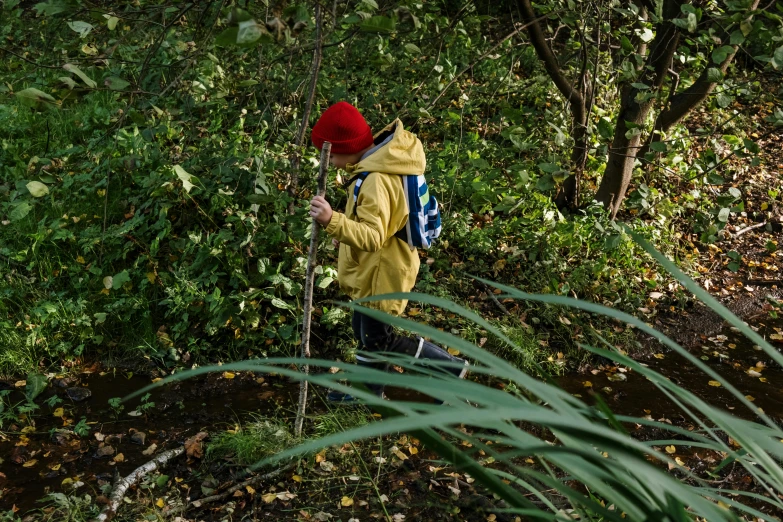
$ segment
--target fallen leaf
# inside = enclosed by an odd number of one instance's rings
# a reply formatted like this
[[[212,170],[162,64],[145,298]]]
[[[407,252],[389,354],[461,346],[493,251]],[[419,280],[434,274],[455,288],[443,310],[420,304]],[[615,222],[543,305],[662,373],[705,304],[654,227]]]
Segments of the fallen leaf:
[[[157,444],[153,443],[147,449],[142,452],[143,455],[148,456],[153,454],[157,449]]]
[[[187,439],[184,444],[186,450],[186,454],[195,458],[201,458],[203,455],[203,440],[208,436],[208,432],[200,432],[195,435]]]
[[[354,504],[354,500],[353,499],[346,496],[343,496],[341,500],[341,505],[344,507],[349,507],[353,505]]]
[[[33,459],[29,460],[23,464],[23,467],[28,468],[29,468],[37,464],[37,459]]]
[[[223,377],[226,379],[231,379],[235,378],[236,374],[235,373],[226,371],[226,372],[223,373]]]
[[[717,381],[713,380],[712,380],[708,382],[709,385],[715,387],[720,387],[721,385],[721,383]]]
[[[116,454],[113,459],[115,463],[116,462],[121,463],[119,462],[124,462],[125,459],[123,454],[121,453]]]
[[[249,485],[247,485],[246,488],[245,488],[248,493],[252,495],[256,492],[254,488],[253,488]]]
[[[262,500],[266,503],[272,503],[277,497],[278,496],[274,493],[267,493],[262,496]]]
[[[410,446],[412,447],[409,447],[409,452],[411,455],[415,455],[418,453],[418,449],[414,446]]]
[[[672,454],[676,453],[676,447],[672,445],[668,446],[665,449],[667,453]]]
[[[657,359],[664,359],[665,357],[664,355],[660,353],[657,353],[653,356]]]
[[[292,478],[293,481],[302,483],[302,477],[298,475],[293,475]]]
[[[163,508],[165,505],[163,498],[158,498],[158,499],[156,502],[156,506],[159,508]]]

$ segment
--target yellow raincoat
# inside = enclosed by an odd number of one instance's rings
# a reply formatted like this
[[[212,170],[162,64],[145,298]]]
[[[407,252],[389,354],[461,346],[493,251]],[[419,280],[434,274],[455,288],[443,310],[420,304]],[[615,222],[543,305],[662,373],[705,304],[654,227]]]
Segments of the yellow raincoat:
[[[388,142],[354,165],[349,164],[346,169],[350,175],[362,172],[370,172],[362,184],[356,204],[353,199],[355,180],[348,188],[348,200],[345,214],[334,212],[326,231],[329,236],[340,241],[338,264],[338,280],[341,289],[353,299],[395,292],[410,292],[414,286],[420,264],[417,249],[411,250],[407,243],[394,235],[406,225],[409,211],[404,195],[402,179],[398,175],[423,174],[426,166],[426,160],[422,144],[414,134],[404,130],[402,122],[398,119],[374,136],[377,138],[393,130],[393,135]],[[408,300],[385,300],[370,303],[366,305],[396,315],[404,311]]]

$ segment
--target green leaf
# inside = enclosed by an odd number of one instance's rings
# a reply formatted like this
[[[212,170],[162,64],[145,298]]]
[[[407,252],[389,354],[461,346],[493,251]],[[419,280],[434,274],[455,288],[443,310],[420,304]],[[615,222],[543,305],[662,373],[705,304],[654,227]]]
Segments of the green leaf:
[[[544,172],[549,173],[553,173],[558,171],[562,169],[561,168],[558,164],[552,163],[541,163],[537,166]]]
[[[615,127],[613,123],[607,117],[602,117],[598,122],[598,131],[601,137],[605,139],[611,139],[613,136]]]
[[[730,54],[734,52],[734,48],[731,46],[726,46],[724,45],[713,50],[712,55],[712,59],[714,63],[718,64],[722,64]]]
[[[38,106],[44,104],[53,104],[57,102],[52,96],[37,89],[31,87],[15,93],[15,96],[19,98],[24,104],[32,106]]]
[[[712,83],[716,83],[722,80],[724,76],[723,72],[719,69],[714,67],[707,70],[707,80]]]
[[[536,189],[543,192],[548,192],[555,188],[556,184],[552,174],[547,174],[542,176],[537,180],[536,185]]]
[[[95,320],[95,324],[101,324],[105,322],[107,315],[108,314],[103,312],[99,312],[94,314]]]
[[[112,289],[117,290],[121,288],[124,284],[130,282],[130,277],[127,271],[128,270],[124,270],[117,274],[112,277]]]
[[[249,80],[244,80],[240,82],[239,81],[239,86],[242,87],[248,87],[256,85],[260,83],[256,80],[252,79],[247,79]]]
[[[113,31],[116,27],[119,20],[119,18],[115,16],[109,16],[107,20],[107,28],[111,31]]]
[[[736,30],[731,33],[730,40],[730,44],[733,45],[740,45],[744,43],[745,39],[745,34],[740,30]]]
[[[62,77],[58,77],[58,81],[59,80],[63,83],[71,90],[76,86],[76,82],[71,77],[63,76]]]
[[[229,27],[220,33],[215,39],[215,44],[224,47],[236,45],[237,38],[238,32],[238,27]]]
[[[641,135],[641,129],[637,127],[636,127],[629,129],[625,134],[626,139],[631,139],[637,136]]]
[[[734,101],[734,97],[728,94],[721,92],[716,97],[716,101],[719,107],[724,108],[728,107]]]
[[[79,34],[80,38],[84,38],[92,31],[94,27],[90,24],[86,22],[80,21],[72,21],[66,23],[71,29]]]
[[[46,388],[48,384],[48,379],[46,376],[39,373],[31,373],[27,375],[25,389],[25,395],[28,401],[32,401],[42,393]]]
[[[783,67],[783,45],[779,46],[781,47],[776,48],[773,55],[771,63],[775,69]]]
[[[32,196],[37,198],[45,196],[49,193],[49,189],[45,184],[38,181],[31,181],[26,184],[28,190]]]
[[[72,64],[66,64],[62,66],[66,71],[71,72],[75,74],[90,88],[97,88],[97,83],[90,78],[80,69],[76,66]]]
[[[68,11],[70,7],[67,3],[61,0],[48,0],[48,1],[35,4],[34,8],[37,12],[37,15],[53,16]]]
[[[246,20],[248,21],[243,21],[238,24],[238,30],[235,43],[238,45],[249,45],[257,42],[266,31],[253,20]]]
[[[737,261],[733,261],[728,263],[727,268],[731,271],[737,273],[740,267],[740,265]]]
[[[405,43],[404,47],[409,53],[416,54],[421,54],[421,49],[417,46],[415,44],[409,43]]]
[[[716,185],[721,185],[725,183],[725,179],[721,176],[717,174],[713,173],[709,173],[708,176],[707,180],[709,184]]]
[[[288,310],[290,310],[293,308],[287,302],[279,298],[274,298],[271,300],[271,304],[277,308]]]
[[[15,206],[9,214],[9,221],[18,221],[22,219],[28,215],[32,208],[31,204],[25,201],[23,201]]]
[[[169,475],[161,475],[156,478],[156,484],[158,487],[162,487],[166,485],[169,479]]]
[[[115,76],[111,76],[104,79],[104,84],[108,89],[119,91],[123,90],[131,84],[125,80]]]
[[[390,33],[395,31],[396,24],[395,19],[389,17],[378,15],[380,16],[374,16],[361,23],[360,30],[364,32],[377,33]]]
[[[734,187],[730,187],[729,189],[729,193],[736,199],[739,199],[741,196],[741,192],[738,188]]]
[[[746,149],[750,152],[754,154],[758,154],[760,152],[760,148],[758,144],[752,140],[745,138],[744,137],[743,142],[743,143]]]
[[[650,148],[651,149],[656,152],[663,153],[667,152],[668,148],[667,143],[658,141],[654,142],[650,142]]]
[[[632,83],[631,82],[631,86],[637,89],[642,90],[646,90],[650,89],[650,86],[644,83],[636,82]]]
[[[195,185],[191,181],[193,176],[186,171],[179,165],[175,165],[173,168],[176,174],[183,184],[183,188],[184,188],[188,194]]]
[[[718,219],[720,222],[724,222],[724,223],[728,221],[730,214],[730,209],[725,207],[721,208],[718,214]]]
[[[740,29],[743,35],[746,36],[753,30],[753,24],[747,18],[740,23]]]

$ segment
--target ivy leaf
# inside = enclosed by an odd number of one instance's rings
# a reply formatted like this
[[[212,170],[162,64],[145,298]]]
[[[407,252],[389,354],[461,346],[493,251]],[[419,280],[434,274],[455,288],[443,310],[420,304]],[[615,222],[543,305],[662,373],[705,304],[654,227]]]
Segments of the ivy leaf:
[[[28,401],[32,401],[45,390],[48,384],[48,378],[44,375],[37,373],[29,373],[26,379],[25,394]]]
[[[67,24],[71,29],[79,34],[80,38],[84,38],[92,31],[94,27],[90,24],[86,22],[80,21],[73,21],[71,22],[67,22]]]
[[[67,71],[77,75],[89,88],[97,88],[97,83],[90,78],[80,69],[76,66],[72,64],[66,64],[62,67]]]
[[[373,33],[390,33],[395,31],[396,24],[394,19],[384,16],[373,16],[362,23],[360,26],[361,31]]]
[[[546,174],[538,179],[536,183],[536,189],[542,192],[547,192],[552,190],[556,185],[555,181],[552,174]]]
[[[726,207],[724,207],[719,211],[718,215],[718,219],[719,221],[724,223],[728,221],[730,214],[730,209]]]
[[[36,198],[43,197],[49,193],[49,189],[45,184],[38,181],[31,181],[26,184],[26,186],[31,195]]]

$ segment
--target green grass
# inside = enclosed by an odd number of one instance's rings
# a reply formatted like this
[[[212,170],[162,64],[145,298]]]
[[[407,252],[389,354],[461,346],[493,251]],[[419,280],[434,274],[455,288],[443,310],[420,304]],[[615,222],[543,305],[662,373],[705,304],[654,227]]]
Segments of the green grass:
[[[239,426],[234,430],[221,432],[213,436],[207,446],[206,458],[211,461],[229,458],[236,465],[249,465],[260,460],[279,453],[301,442],[291,433],[289,424],[282,419],[270,418],[258,416],[252,421]]]

